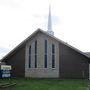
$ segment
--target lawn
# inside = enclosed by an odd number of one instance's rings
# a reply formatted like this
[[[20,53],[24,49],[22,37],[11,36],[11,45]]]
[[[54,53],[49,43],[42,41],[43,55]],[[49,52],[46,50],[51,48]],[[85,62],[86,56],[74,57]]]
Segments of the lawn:
[[[87,80],[59,80],[55,79],[57,80],[53,79],[0,79],[0,83],[3,83],[12,82],[16,83],[16,85],[12,87],[8,87],[8,88],[2,90],[87,90]]]

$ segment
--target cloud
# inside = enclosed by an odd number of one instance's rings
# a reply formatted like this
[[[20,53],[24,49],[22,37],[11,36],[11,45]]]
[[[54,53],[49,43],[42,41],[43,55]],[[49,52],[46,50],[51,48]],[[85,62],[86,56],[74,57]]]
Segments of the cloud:
[[[6,53],[10,51],[8,48],[0,47],[0,53]]]
[[[45,13],[44,15],[40,14],[41,15],[38,14],[34,14],[33,17],[34,18],[39,20],[37,21],[41,20],[42,22],[42,19],[44,23],[44,21],[48,21],[48,12],[45,16]],[[59,23],[60,22],[60,18],[58,16],[54,15],[51,16],[53,25],[55,25]]]
[[[0,55],[0,57],[4,55],[9,51],[5,49],[7,49],[11,50],[12,49],[16,46],[38,28],[40,28],[44,30],[47,30],[48,14],[49,8],[49,0],[0,0],[0,45],[1,49],[0,50],[2,51]],[[75,45],[75,47],[79,47],[81,50],[86,51],[90,51],[90,44],[88,38],[90,38],[90,14],[89,10],[90,6],[89,0],[82,0],[84,1],[78,0],[74,0],[76,1],[70,0],[51,0],[51,4],[52,22],[52,26],[56,36],[57,37],[65,41],[70,42],[71,45]]]
[[[12,7],[10,8],[16,8],[20,7],[20,2],[23,0],[18,0],[18,2],[15,0],[0,0],[0,5],[4,5],[6,7],[10,7],[8,8]]]
[[[10,50],[10,49],[2,47],[0,47],[0,59],[6,55]]]

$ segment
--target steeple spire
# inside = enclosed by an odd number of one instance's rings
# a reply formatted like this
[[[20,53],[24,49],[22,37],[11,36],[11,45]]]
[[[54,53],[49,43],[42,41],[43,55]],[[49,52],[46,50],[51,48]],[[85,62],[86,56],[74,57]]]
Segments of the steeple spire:
[[[49,4],[49,10],[48,23],[48,28],[47,32],[52,35],[54,35],[54,32],[52,30],[52,26],[51,13],[51,6]]]

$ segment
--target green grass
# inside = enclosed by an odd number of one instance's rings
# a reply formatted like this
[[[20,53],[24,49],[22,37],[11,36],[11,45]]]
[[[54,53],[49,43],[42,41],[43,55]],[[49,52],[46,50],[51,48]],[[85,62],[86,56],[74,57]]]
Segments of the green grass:
[[[12,87],[8,87],[8,88],[2,90],[86,90],[87,86],[87,80],[62,80],[48,79],[0,79],[0,83],[3,83],[12,82],[16,83],[16,86]]]

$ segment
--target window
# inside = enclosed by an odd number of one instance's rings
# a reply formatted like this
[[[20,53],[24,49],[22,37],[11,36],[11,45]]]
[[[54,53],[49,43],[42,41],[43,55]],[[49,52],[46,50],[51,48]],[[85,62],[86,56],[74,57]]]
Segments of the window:
[[[29,68],[31,68],[31,44],[29,47]]]
[[[35,42],[35,54],[37,54],[37,39]]]
[[[55,54],[55,47],[53,43],[52,46],[52,54]]]
[[[44,67],[47,68],[47,40],[45,40],[45,45],[44,43],[45,47],[44,45],[45,48],[45,52],[44,59]]]
[[[44,55],[44,60],[45,58],[44,63],[44,67],[47,68],[47,55]]]
[[[55,68],[55,55],[52,55],[52,68]]]
[[[55,46],[56,45],[52,44],[52,68],[55,68]]]
[[[45,54],[47,54],[47,40],[45,40]]]
[[[37,39],[35,42],[35,68],[37,68]]]
[[[37,68],[37,55],[35,55],[35,68]]]

